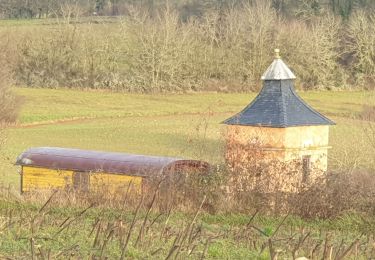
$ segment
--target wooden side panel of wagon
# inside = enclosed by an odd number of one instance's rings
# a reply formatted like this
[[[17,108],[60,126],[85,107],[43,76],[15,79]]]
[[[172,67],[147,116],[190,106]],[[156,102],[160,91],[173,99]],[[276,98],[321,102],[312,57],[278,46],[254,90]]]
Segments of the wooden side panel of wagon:
[[[119,191],[125,192],[131,184],[130,188],[134,191],[134,190],[139,191],[141,190],[142,181],[142,177],[115,174],[105,173],[94,173],[90,175],[90,190],[95,191],[101,192],[102,191],[106,191],[110,193],[115,193]]]
[[[30,167],[24,166],[22,169],[22,175],[21,192],[25,192],[34,190],[53,189],[55,188],[62,189],[72,185],[72,181],[73,171],[63,170],[58,170],[43,168],[34,167]]]

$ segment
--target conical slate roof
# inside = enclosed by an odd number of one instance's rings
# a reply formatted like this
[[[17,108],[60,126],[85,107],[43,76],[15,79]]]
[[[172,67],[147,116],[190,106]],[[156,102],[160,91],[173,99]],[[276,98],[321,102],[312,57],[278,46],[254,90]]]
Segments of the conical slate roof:
[[[293,73],[280,58],[277,51],[276,59],[267,70],[262,77],[264,81],[262,90],[254,100],[246,107],[242,111],[223,122],[224,124],[233,125],[258,126],[281,128],[297,126],[322,125],[333,125],[335,123],[312,108],[299,97],[294,88],[293,80],[295,77]]]
[[[280,58],[276,58],[268,68],[261,78],[263,80],[279,80],[294,79],[296,78],[294,74]]]

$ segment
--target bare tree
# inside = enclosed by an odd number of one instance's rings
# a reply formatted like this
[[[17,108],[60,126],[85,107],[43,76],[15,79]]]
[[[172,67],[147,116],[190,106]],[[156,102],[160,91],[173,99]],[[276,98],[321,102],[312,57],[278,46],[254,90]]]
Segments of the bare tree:
[[[9,66],[9,63],[7,59],[7,54],[8,46],[9,42],[1,42],[0,45],[0,148],[4,144],[5,140],[5,128],[16,120],[18,112],[18,107],[19,101],[15,95],[12,92],[10,88],[11,84],[11,70]],[[1,38],[5,37],[4,35],[0,35]]]
[[[354,61],[351,69],[354,73],[356,82],[359,85],[365,86],[368,85],[373,86],[375,81],[375,47],[374,43],[375,39],[375,27],[373,26],[375,21],[375,14],[372,13],[368,14],[364,11],[360,11],[355,13],[348,24],[347,31],[347,37],[344,51],[347,55],[351,55]]]

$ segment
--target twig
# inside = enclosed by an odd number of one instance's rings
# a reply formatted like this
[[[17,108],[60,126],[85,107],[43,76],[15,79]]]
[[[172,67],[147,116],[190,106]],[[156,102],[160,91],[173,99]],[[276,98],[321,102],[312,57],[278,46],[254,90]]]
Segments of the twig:
[[[97,230],[93,244],[92,248],[96,248],[96,246],[99,240],[99,237],[101,229],[101,224],[103,223],[99,222]]]
[[[67,252],[71,251],[76,248],[80,246],[77,244],[75,244],[71,246],[70,247],[65,249],[53,256],[52,255],[52,259],[56,259],[62,255],[67,253]]]
[[[148,209],[145,217],[138,235],[137,239],[135,243],[135,246],[137,246],[138,242],[142,239],[144,231],[144,229],[148,219],[148,217],[155,202],[157,195],[158,192],[161,184],[163,180],[161,180],[158,184],[153,195],[152,201]]]
[[[169,252],[166,258],[164,259],[166,260],[170,259],[172,256],[174,252],[179,246],[175,244],[177,244],[177,240],[178,242],[182,236],[183,232],[183,230],[182,230],[180,231],[179,231],[177,235]]]
[[[160,235],[160,239],[162,239],[162,237],[164,234],[170,218],[172,210],[172,205],[168,212],[166,220],[163,227],[162,231]]]
[[[147,234],[148,230],[150,230],[150,229],[153,225],[163,214],[164,213],[160,213],[160,214],[156,216],[150,224],[151,225],[147,226],[146,231]]]
[[[209,247],[209,245],[211,241],[211,240],[212,239],[208,238],[205,244],[205,245],[204,249],[200,258],[202,260],[204,259]]]
[[[273,248],[272,239],[270,238],[268,239],[268,243],[270,254],[270,256],[271,260],[275,260],[275,256],[276,256],[275,252]]]
[[[41,213],[50,202],[54,196],[57,192],[57,190],[55,190],[51,195],[49,198],[40,209],[38,212],[39,213]]]
[[[101,249],[100,255],[100,259],[102,259],[103,253],[105,248],[107,244],[110,240],[112,237],[114,233],[114,232],[113,228],[112,231],[111,229],[107,237],[104,241]]]
[[[349,247],[340,255],[335,258],[335,259],[340,260],[345,258],[350,252],[354,246],[358,244],[359,240],[359,238],[358,238],[356,239],[355,239]]]
[[[257,209],[253,215],[251,217],[249,221],[246,226],[246,227],[250,227],[251,224],[255,218],[258,213],[259,213],[259,209]]]
[[[30,240],[30,245],[31,255],[31,259],[34,260],[35,258],[35,248],[34,248],[35,246],[34,241],[34,237],[31,237]]]
[[[283,224],[289,215],[290,214],[287,214],[280,223],[277,227],[275,231],[276,232],[272,232],[274,233],[269,237],[272,238],[273,238],[279,230],[280,228]]]
[[[182,247],[182,246],[189,235],[192,228],[195,222],[197,217],[203,206],[206,199],[206,196],[204,196],[204,197],[192,220],[185,230],[184,235],[181,242],[180,241],[180,246],[177,251],[176,254],[175,258],[177,258]]]
[[[127,248],[131,235],[132,232],[136,222],[136,219],[138,215],[140,209],[143,203],[144,197],[143,193],[140,201],[138,205],[135,213],[130,227],[128,233],[126,240],[123,246],[122,247],[121,252],[121,258],[119,259],[124,260],[125,258],[126,248]]]
[[[58,235],[64,230],[71,224],[75,221],[81,216],[88,210],[94,206],[94,204],[91,204],[90,206],[86,208],[82,211],[74,218],[72,219],[68,222],[55,233],[54,237],[56,237]]]
[[[329,235],[327,232],[324,245],[323,258],[323,259],[327,259],[328,249]]]
[[[304,236],[302,235],[298,240],[298,242],[292,251],[293,260],[294,259],[296,258],[296,254],[299,249],[305,241],[307,238],[308,237],[310,236],[310,232],[309,232]]]

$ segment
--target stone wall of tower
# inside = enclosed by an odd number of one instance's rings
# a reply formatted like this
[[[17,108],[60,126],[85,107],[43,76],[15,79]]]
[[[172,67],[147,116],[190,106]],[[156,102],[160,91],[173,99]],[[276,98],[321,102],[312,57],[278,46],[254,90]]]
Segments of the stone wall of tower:
[[[285,146],[288,150],[285,156],[285,161],[296,159],[303,158],[303,156],[311,156],[310,160],[311,162],[311,167],[324,172],[327,170],[327,157],[329,146],[329,126],[303,126],[286,128],[285,139]]]
[[[322,176],[327,169],[327,158],[328,146],[329,126],[303,126],[283,128],[260,127],[233,125],[228,125],[226,135],[226,153],[225,155],[227,163],[232,170],[241,174],[252,172],[261,172],[273,175],[274,180],[268,191],[272,191],[281,187],[283,191],[292,191],[297,189],[304,184],[312,183],[318,178]],[[256,186],[256,182],[250,184]],[[264,172],[262,168],[266,169]]]

